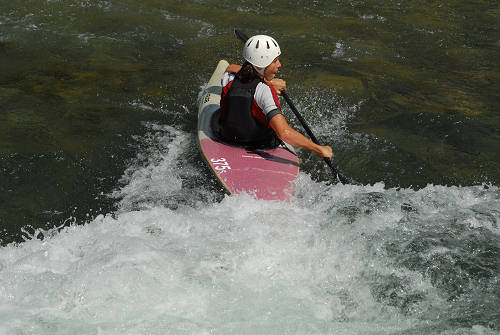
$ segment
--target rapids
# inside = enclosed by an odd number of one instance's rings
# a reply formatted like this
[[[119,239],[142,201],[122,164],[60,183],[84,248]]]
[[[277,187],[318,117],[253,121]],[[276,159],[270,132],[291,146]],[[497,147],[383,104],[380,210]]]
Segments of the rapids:
[[[365,186],[338,185],[313,181],[308,174],[302,172],[297,182],[297,194],[288,202],[258,201],[247,195],[212,197],[212,188],[182,184],[197,172],[182,162],[195,144],[192,135],[164,125],[146,123],[148,133],[136,141],[144,148],[123,176],[120,187],[111,195],[120,199],[117,213],[98,216],[86,225],[71,225],[26,233],[26,241],[1,248],[0,256],[0,334],[284,334],[498,334],[500,297],[498,277],[500,190],[495,186],[452,187],[429,185],[421,189],[387,188],[381,183]]]
[[[498,2],[473,0],[440,1],[220,0],[0,0],[0,335],[245,334],[397,334],[485,335],[500,334],[500,220],[499,13]],[[200,158],[196,142],[197,97],[220,58],[240,64],[241,45],[232,32],[236,27],[249,35],[261,33],[275,36],[283,51],[279,76],[287,81],[288,92],[318,138],[334,148],[334,163],[346,174],[365,186],[335,185],[321,159],[299,149],[301,168],[294,195],[288,202],[258,201],[247,195],[227,196]],[[297,130],[301,128],[282,100],[285,116]]]

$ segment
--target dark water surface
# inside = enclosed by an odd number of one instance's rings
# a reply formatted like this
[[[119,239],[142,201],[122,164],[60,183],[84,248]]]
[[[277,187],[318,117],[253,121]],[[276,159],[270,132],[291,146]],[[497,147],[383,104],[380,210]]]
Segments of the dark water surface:
[[[500,3],[493,1],[142,1],[0,1],[0,241],[3,246],[0,258],[0,320],[17,320],[2,331],[8,334],[79,334],[152,333],[240,333],[445,334],[487,334],[500,332],[500,192]],[[334,163],[348,175],[368,186],[358,188],[330,185],[331,175],[320,160],[301,150],[302,171],[297,197],[287,204],[266,204],[243,197],[227,198],[199,158],[195,140],[197,97],[220,58],[240,64],[241,45],[232,32],[235,27],[250,35],[260,33],[274,35],[282,49],[280,77],[287,80],[289,94],[320,139],[334,148]],[[130,286],[128,278],[140,282],[148,275],[129,272],[137,263],[150,275],[149,290]],[[150,267],[155,251],[173,262]],[[121,254],[128,255],[134,266],[115,268]],[[146,317],[147,301],[157,306],[158,315]],[[288,120],[299,130],[300,126],[282,101]],[[161,289],[172,299],[167,302],[154,300]],[[126,311],[118,312],[122,299],[133,300]],[[63,293],[47,299],[59,287]],[[221,244],[207,241],[205,233]],[[32,291],[43,282],[38,295]],[[286,257],[281,251],[293,249]]]
[[[484,182],[498,183],[500,176],[500,124],[498,102],[500,89],[498,4],[480,1],[449,4],[422,2],[281,2],[159,1],[124,2],[90,1],[6,1],[1,4],[0,76],[1,118],[0,128],[1,224],[11,234],[27,223],[38,227],[42,221],[58,219],[43,213],[57,211],[65,218],[79,206],[78,216],[104,205],[93,199],[102,192],[108,193],[126,166],[124,161],[136,154],[129,147],[131,135],[143,132],[140,121],[158,120],[189,132],[194,132],[196,95],[219,58],[239,62],[240,45],[232,33],[234,27],[244,29],[248,34],[263,33],[273,34],[282,44],[284,65],[281,76],[288,81],[290,92],[324,142],[335,147],[337,164],[349,175],[366,184],[382,181],[388,186],[421,187],[427,184],[472,185]],[[323,180],[330,178],[317,160],[305,153],[304,170]],[[337,136],[339,127],[348,128],[348,133]]]

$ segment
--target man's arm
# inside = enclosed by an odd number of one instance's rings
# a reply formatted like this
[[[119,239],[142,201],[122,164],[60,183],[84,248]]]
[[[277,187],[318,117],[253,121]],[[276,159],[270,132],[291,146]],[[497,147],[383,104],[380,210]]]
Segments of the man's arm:
[[[324,146],[318,145],[313,142],[289,126],[286,120],[282,114],[278,114],[273,116],[269,122],[269,124],[273,129],[276,133],[279,138],[285,142],[291,145],[301,147],[315,152],[319,157],[326,158],[324,157],[331,158],[333,154],[331,146]]]

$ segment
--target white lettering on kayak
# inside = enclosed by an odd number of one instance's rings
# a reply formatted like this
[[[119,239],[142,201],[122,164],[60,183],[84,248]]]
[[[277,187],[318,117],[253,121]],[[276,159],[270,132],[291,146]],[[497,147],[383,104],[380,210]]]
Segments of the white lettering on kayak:
[[[217,172],[219,174],[227,172],[227,170],[231,170],[231,168],[229,165],[229,164],[225,158],[211,158],[210,160],[212,164]]]

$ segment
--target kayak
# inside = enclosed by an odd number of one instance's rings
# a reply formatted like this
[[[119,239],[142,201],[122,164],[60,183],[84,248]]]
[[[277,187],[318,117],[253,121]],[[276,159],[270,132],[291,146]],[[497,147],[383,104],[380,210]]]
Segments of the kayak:
[[[280,146],[272,149],[254,149],[223,142],[214,130],[220,108],[220,102],[222,89],[221,79],[229,63],[222,59],[218,64],[207,85],[202,92],[199,100],[198,123],[198,142],[202,157],[229,194],[247,193],[257,199],[272,200],[288,200],[294,193],[294,182],[299,172],[299,159],[293,147],[283,142]]]

